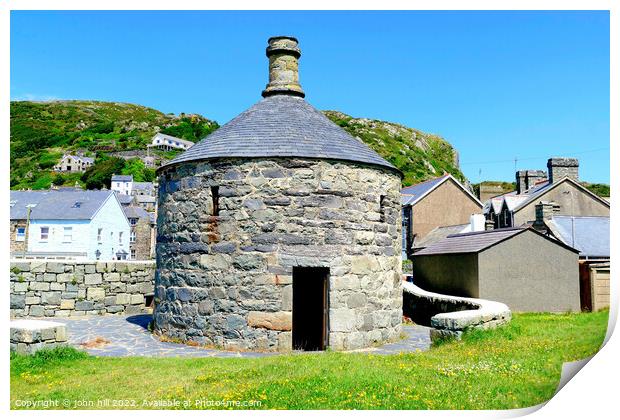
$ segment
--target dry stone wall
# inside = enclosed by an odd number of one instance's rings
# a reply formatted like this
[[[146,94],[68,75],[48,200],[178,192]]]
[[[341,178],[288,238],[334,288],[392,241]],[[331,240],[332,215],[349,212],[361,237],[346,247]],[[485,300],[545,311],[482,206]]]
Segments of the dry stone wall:
[[[27,317],[63,317],[98,314],[134,314],[144,312],[146,299],[154,294],[154,262],[145,261],[112,262],[40,261],[13,260],[10,264],[10,308],[12,318]]]
[[[234,349],[291,350],[293,267],[329,267],[329,292],[328,346],[334,349],[354,349],[396,339],[400,336],[402,320],[400,178],[396,172],[380,168],[344,162],[303,159],[230,159],[214,162],[194,162],[167,169],[160,174],[159,190],[155,324],[156,333],[182,340]],[[214,215],[213,194],[219,195],[219,215]]]

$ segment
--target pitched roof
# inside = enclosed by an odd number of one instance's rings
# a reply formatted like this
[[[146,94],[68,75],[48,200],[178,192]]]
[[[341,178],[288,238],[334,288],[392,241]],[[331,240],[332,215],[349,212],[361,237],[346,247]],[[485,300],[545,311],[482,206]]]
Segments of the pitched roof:
[[[184,162],[216,158],[237,157],[297,157],[329,159],[358,162],[381,166],[397,171],[397,169],[362,142],[353,137],[300,97],[288,95],[273,95],[263,99],[172,160],[163,165],[160,169]]]
[[[560,246],[576,253],[578,251],[572,247],[543,234],[532,228],[528,227],[513,227],[511,228],[506,228],[459,234],[450,235],[444,239],[417,252],[414,252],[414,256],[421,255],[461,254],[476,253],[483,251],[520,234],[527,231],[531,232],[555,243]]]
[[[451,235],[455,234],[464,233],[470,226],[470,224],[458,224],[460,225],[444,226],[440,226],[435,228],[431,231],[423,238],[419,241],[414,244],[414,248],[424,248],[429,246]]]
[[[504,197],[504,201],[506,204],[507,208],[511,211],[512,211],[522,203],[527,200],[529,199],[529,197],[525,195],[507,195]]]
[[[40,191],[11,191],[10,196],[11,201],[10,216],[10,220],[25,220],[27,217],[27,205],[33,205],[30,216],[30,220],[88,220],[92,219],[99,209],[110,196],[113,195],[112,191],[74,190],[42,190]]]
[[[151,182],[134,182],[132,188],[134,190],[146,190],[148,191],[153,189],[153,183]]]
[[[145,211],[142,207],[136,206],[127,206],[122,208],[127,218],[149,218],[149,222],[150,221],[150,217],[148,212]]]
[[[133,200],[133,196],[129,195],[121,194],[117,192],[115,192],[117,198],[122,205],[126,205],[130,204]]]
[[[578,216],[574,217],[568,216],[553,216],[546,224],[557,239],[570,246],[574,247],[580,251],[580,256],[589,257],[610,257],[610,217]],[[573,241],[573,225],[574,227],[574,244]]]
[[[129,181],[129,182],[133,181],[133,176],[131,175],[117,175],[115,174],[111,176],[111,181],[117,181],[124,182]]]
[[[518,228],[507,228],[505,229],[499,229],[468,233],[451,235],[427,247],[420,251],[414,253],[414,256],[421,255],[454,254],[469,253],[476,253],[484,250],[518,234],[522,233],[526,229]]]
[[[148,203],[155,202],[157,201],[156,197],[148,195],[137,195],[135,196],[134,197],[136,202],[141,203]]]
[[[191,141],[176,137],[167,134],[161,133],[157,133],[153,136],[152,140],[154,140],[158,138],[162,139],[166,139],[188,145],[194,145],[195,143]]]
[[[527,199],[520,202],[514,209],[515,212],[523,208],[527,205],[534,201],[547,192],[550,191],[565,182],[572,183],[575,187],[596,200],[608,206],[610,206],[608,202],[590,191],[574,180],[568,177],[565,177],[560,180],[552,183],[542,183],[525,192]]]
[[[450,179],[454,181],[466,194],[482,207],[482,203],[472,193],[450,174],[446,174],[439,177],[435,178],[401,189],[401,205],[406,206],[415,204],[432,191],[446,181]]]

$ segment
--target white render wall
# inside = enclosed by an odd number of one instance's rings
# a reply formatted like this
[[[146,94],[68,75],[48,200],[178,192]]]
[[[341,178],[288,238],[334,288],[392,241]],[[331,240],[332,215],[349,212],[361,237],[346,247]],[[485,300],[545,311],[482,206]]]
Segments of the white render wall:
[[[116,259],[115,253],[122,249],[126,251],[129,259],[130,250],[129,246],[130,226],[118,201],[113,194],[106,201],[91,220],[49,220],[39,219],[31,221],[28,236],[28,252],[86,252],[84,259],[96,260],[96,252],[98,248],[101,253],[99,260],[108,260]],[[72,241],[64,241],[64,227],[72,227]],[[41,227],[49,227],[48,241],[41,241]],[[98,228],[102,229],[101,243],[97,239]],[[122,238],[119,244],[119,232],[122,232]]]

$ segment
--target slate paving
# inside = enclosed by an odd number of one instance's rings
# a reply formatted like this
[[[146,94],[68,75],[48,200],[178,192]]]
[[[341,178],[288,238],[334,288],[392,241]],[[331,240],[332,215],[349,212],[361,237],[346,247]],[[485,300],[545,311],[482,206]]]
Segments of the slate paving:
[[[274,356],[279,353],[249,352],[238,352],[203,348],[168,342],[162,342],[149,332],[147,327],[152,318],[150,314],[123,316],[113,315],[66,318],[62,319],[56,318],[53,320],[65,323],[67,327],[68,343],[77,348],[86,350],[89,354],[97,356],[130,356],[165,357],[245,357],[249,358]],[[403,331],[405,338],[400,341],[372,348],[356,350],[351,352],[369,353],[385,355],[421,351],[427,350],[430,346],[430,339],[429,328],[416,325],[403,325]],[[93,343],[97,339],[106,341],[96,346],[84,348],[83,343]],[[292,354],[300,354],[303,352],[295,352]]]

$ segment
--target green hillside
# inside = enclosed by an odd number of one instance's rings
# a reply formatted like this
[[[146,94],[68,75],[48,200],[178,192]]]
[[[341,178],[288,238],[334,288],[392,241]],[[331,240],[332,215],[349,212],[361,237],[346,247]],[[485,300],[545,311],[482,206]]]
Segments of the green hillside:
[[[154,170],[145,167],[139,159],[123,160],[110,154],[132,150],[143,150],[157,131],[196,142],[219,127],[217,123],[199,115],[180,115],[164,114],[154,109],[132,104],[91,101],[64,101],[42,102],[16,101],[10,105],[11,122],[10,155],[12,189],[32,188],[37,189],[49,188],[50,184],[59,185],[73,185],[77,183],[88,188],[100,188],[108,183],[112,173],[132,174],[136,180],[151,180],[154,176]],[[449,172],[461,180],[466,180],[458,167],[458,157],[453,147],[443,138],[400,125],[382,121],[356,118],[334,111],[324,111],[327,116],[354,136],[364,142],[401,170],[405,176],[403,184],[408,185]],[[96,156],[95,165],[83,174],[57,174],[51,170],[65,152],[83,151],[86,156]],[[169,159],[179,152],[157,152],[160,158]]]
[[[442,137],[393,123],[363,118],[355,118],[337,111],[324,111],[327,117],[351,134],[365,143],[404,173],[403,185],[408,186],[446,173],[450,173],[461,181],[467,181],[458,166],[458,155],[455,149]]]
[[[164,114],[159,111],[139,105],[93,101],[60,101],[46,102],[12,101],[10,107],[10,141],[11,189],[30,188],[37,189],[50,187],[50,183],[72,185],[77,181],[84,186],[96,187],[102,184],[88,185],[90,175],[73,174],[63,175],[55,174],[51,170],[65,152],[84,151],[85,156],[97,156],[95,166],[89,173],[105,178],[109,168],[134,174],[139,178],[146,179],[154,177],[154,170],[147,171],[139,159],[127,160],[109,157],[109,153],[133,150],[143,150],[157,131],[196,142],[218,127],[217,123],[198,115],[180,115]],[[159,152],[162,158],[172,158],[177,152]]]

